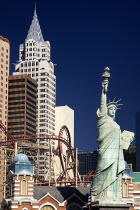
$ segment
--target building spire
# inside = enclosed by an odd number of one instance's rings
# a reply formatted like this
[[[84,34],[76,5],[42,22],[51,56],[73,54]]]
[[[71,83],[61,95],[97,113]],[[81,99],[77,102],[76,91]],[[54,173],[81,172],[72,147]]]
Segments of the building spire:
[[[39,23],[39,21],[37,15],[36,8],[36,4],[35,2],[35,7],[33,19],[29,29],[27,37],[25,41],[30,40],[28,39],[33,39],[38,42],[44,42],[44,41],[41,30]]]

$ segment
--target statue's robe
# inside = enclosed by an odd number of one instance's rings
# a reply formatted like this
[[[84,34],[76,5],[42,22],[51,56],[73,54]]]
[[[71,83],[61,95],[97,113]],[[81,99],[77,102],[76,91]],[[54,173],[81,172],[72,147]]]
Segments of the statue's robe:
[[[121,179],[122,173],[125,168],[123,153],[122,143],[120,126],[110,117],[108,116],[106,112],[102,113],[101,114],[98,109],[97,114],[97,123],[98,133],[97,142],[99,145],[99,157],[96,171],[91,188],[92,201],[96,201],[102,199],[110,200],[111,199],[120,199],[119,197],[121,193]]]

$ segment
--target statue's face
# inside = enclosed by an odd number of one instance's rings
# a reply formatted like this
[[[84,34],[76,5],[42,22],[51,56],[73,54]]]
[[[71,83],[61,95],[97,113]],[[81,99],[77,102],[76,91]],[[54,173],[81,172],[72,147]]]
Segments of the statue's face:
[[[108,109],[108,114],[111,118],[115,118],[116,110],[116,106],[112,105],[114,106],[110,106]]]

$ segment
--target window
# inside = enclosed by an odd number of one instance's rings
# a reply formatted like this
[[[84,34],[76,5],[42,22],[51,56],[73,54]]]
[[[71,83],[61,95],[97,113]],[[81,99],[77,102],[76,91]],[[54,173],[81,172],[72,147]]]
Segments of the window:
[[[27,184],[26,180],[23,179],[21,183],[21,195],[27,195]]]
[[[23,135],[25,133],[23,132],[12,132],[9,134],[14,135]]]
[[[14,80],[9,80],[9,83],[14,83],[21,82],[25,82],[25,79],[16,79]]]
[[[9,110],[15,110],[24,109],[24,106],[19,107],[19,106],[15,107],[9,107]]]
[[[24,88],[25,86],[25,84],[21,84],[23,85],[17,85],[9,86],[9,89],[20,88]]]
[[[34,89],[28,85],[27,84],[27,89],[31,90],[32,92],[36,93],[37,91],[38,90]]]
[[[15,112],[8,112],[8,116],[9,115],[22,114],[24,114],[24,111],[15,111],[17,112],[13,111]]]
[[[33,83],[27,79],[27,82],[31,85],[36,88],[36,84]]]
[[[9,121],[8,126],[15,125],[23,125],[25,123],[23,121],[20,121],[16,122],[10,122]]]
[[[125,181],[125,183],[123,183],[123,197],[128,197],[128,185]]]
[[[14,127],[14,130],[23,130],[25,128],[23,127]],[[13,130],[13,127],[9,128],[7,129],[9,130]]]
[[[39,210],[55,210],[55,208],[50,205],[46,205],[44,206]]]
[[[9,95],[16,94],[20,94],[25,93],[25,90],[22,90],[18,91],[13,91],[9,92]]]
[[[18,102],[12,102],[10,103],[9,101],[8,105],[14,105],[25,104],[25,101],[22,101]]]
[[[33,98],[36,99],[36,96],[32,94],[28,91],[27,90],[27,94]]]

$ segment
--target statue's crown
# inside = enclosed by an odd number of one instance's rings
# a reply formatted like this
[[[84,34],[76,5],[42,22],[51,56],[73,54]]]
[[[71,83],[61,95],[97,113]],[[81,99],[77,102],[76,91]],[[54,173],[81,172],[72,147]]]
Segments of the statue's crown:
[[[116,108],[116,109],[120,109],[121,108],[117,108],[120,106],[124,104],[121,104],[117,103],[121,101],[121,99],[120,99],[117,101],[116,102],[114,97],[113,101],[110,101],[110,99],[108,105],[107,103],[107,108],[112,107],[110,106],[115,106]]]

